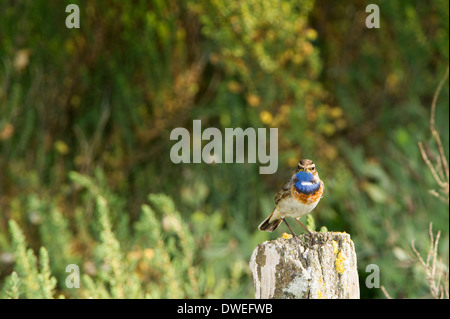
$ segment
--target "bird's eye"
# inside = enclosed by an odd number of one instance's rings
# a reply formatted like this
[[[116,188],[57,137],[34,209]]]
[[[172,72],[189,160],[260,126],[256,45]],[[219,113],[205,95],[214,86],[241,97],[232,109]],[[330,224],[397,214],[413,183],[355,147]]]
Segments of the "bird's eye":
[[[311,166],[311,171],[314,171],[315,170],[315,166]]]

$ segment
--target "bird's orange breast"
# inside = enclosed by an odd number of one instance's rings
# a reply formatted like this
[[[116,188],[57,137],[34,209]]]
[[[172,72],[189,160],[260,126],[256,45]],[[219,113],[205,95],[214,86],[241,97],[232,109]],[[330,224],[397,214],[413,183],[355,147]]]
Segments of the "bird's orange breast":
[[[323,184],[321,183],[319,188],[315,193],[311,194],[305,194],[297,191],[295,187],[293,187],[293,194],[296,199],[303,204],[308,205],[315,203],[319,201],[323,194],[324,189],[323,188]]]

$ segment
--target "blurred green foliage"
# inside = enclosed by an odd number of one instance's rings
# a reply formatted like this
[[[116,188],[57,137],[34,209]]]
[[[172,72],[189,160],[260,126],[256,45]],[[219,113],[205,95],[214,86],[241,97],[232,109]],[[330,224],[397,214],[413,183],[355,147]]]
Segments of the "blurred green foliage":
[[[79,1],[81,29],[66,29],[65,2],[36,0],[32,1],[3,1],[0,6],[0,297],[141,298],[230,298],[253,297],[252,279],[247,262],[257,243],[278,237],[283,230],[270,234],[257,231],[257,225],[272,211],[274,194],[292,172],[300,158],[313,158],[326,185],[325,195],[307,226],[350,233],[356,245],[362,298],[384,298],[380,290],[365,288],[366,266],[373,263],[380,267],[381,283],[393,297],[429,297],[426,277],[409,244],[413,238],[420,252],[428,249],[428,222],[442,231],[439,253],[445,265],[448,260],[448,206],[427,192],[437,187],[420,154],[417,143],[423,141],[432,155],[438,153],[429,130],[430,105],[436,88],[449,62],[448,1],[373,1],[380,6],[381,29],[366,29],[365,3],[344,1],[331,5],[323,0],[281,1],[119,1],[115,0]],[[279,136],[279,169],[275,175],[259,175],[256,164],[173,164],[170,160],[170,131],[177,127],[192,128],[192,119],[202,119],[202,127],[277,127]],[[448,80],[437,99],[436,122],[448,159],[449,129]],[[65,285],[68,264],[79,264],[82,276],[81,289],[68,289]]]

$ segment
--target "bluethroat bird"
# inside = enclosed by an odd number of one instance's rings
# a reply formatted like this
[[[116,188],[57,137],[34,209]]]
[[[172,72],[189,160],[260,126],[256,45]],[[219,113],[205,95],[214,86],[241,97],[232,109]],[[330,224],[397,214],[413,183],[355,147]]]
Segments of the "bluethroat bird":
[[[282,221],[284,221],[294,237],[296,236],[286,221],[284,217],[294,217],[305,230],[310,234],[309,230],[299,221],[299,218],[311,212],[317,205],[324,194],[324,184],[320,179],[316,168],[314,162],[308,159],[303,159],[298,164],[297,170],[278,192],[275,197],[275,208],[268,218],[261,223],[258,228],[263,231],[267,231],[271,232],[275,230]]]

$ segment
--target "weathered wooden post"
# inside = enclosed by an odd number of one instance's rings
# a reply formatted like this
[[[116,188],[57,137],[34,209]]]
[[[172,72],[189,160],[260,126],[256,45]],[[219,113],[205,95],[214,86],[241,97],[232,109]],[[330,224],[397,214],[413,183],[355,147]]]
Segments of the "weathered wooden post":
[[[353,242],[349,234],[336,232],[313,232],[311,240],[307,237],[302,241],[297,238],[286,239],[280,238],[273,241],[267,241],[258,245],[251,256],[250,265],[253,275],[255,294],[255,298],[294,299],[319,299],[323,298],[342,299],[359,299],[359,288],[356,255]]]

